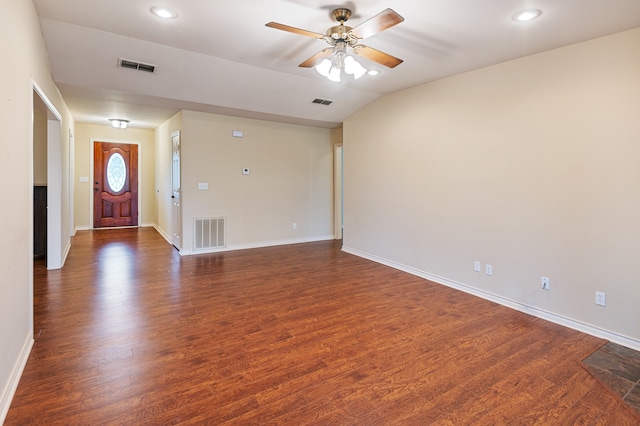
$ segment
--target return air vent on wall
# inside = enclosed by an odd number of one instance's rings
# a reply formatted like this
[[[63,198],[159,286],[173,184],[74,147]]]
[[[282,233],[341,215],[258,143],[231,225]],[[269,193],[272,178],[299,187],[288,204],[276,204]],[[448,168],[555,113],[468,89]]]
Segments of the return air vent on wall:
[[[118,67],[137,70],[151,73],[155,73],[156,65],[147,64],[127,59],[119,58],[118,61]]]
[[[220,248],[225,247],[225,217],[219,217],[215,218],[194,218],[194,250],[200,250],[212,248]]]
[[[328,100],[323,99],[317,98],[313,100],[312,103],[317,104],[325,105],[329,105],[334,101]]]

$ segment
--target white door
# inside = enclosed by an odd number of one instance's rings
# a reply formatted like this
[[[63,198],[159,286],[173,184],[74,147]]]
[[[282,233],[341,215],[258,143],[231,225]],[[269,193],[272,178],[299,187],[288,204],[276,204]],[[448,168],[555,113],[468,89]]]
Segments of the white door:
[[[339,145],[335,145],[334,150],[334,228],[334,239],[343,239],[343,218],[344,214],[343,207],[343,172],[344,166],[343,148],[342,144]]]
[[[180,189],[180,132],[178,131],[172,134],[172,216],[172,243],[179,251],[181,248],[181,219],[180,200],[181,196]]]

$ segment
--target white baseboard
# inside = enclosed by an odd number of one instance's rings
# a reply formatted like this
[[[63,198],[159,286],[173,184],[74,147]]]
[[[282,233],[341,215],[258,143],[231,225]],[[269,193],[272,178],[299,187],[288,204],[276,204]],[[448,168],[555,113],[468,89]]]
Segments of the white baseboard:
[[[34,341],[32,333],[30,332],[24,344],[21,352],[12,370],[11,375],[7,384],[0,395],[0,424],[3,424],[9,410],[11,403],[30,354]]]
[[[570,318],[532,306],[528,305],[461,283],[442,277],[431,274],[420,270],[347,247],[342,247],[343,251],[408,273],[442,285],[456,289],[516,310],[581,332],[613,342],[640,352],[640,340],[636,339],[608,330]]]
[[[67,241],[67,243],[62,255],[61,268],[63,267],[69,254],[72,244],[71,245],[71,241],[70,237]]]
[[[77,231],[82,231],[98,229],[90,226],[76,226],[74,234],[74,236]],[[137,226],[141,227],[155,227],[157,226],[153,223],[144,223]],[[100,229],[112,229],[125,228],[129,228],[131,227],[124,226],[123,227],[119,227],[99,228]]]
[[[331,240],[335,239],[333,235],[327,235],[323,236],[320,236],[296,239],[259,242],[246,244],[230,245],[223,248],[219,248],[200,250],[180,250],[180,255],[192,255],[240,250],[259,248],[270,247],[284,245],[306,243]]]
[[[154,229],[170,244],[173,244],[170,236],[161,228],[156,224],[153,224]]]

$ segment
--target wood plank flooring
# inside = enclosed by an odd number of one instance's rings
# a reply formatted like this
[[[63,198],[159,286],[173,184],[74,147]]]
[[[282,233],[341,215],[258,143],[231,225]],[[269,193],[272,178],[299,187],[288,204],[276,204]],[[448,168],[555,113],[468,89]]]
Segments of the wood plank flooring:
[[[40,262],[35,268],[35,344],[6,420],[6,425],[51,424],[141,425],[180,424],[279,425],[582,424],[638,425],[638,417],[583,369],[579,362],[602,345],[604,341],[342,252],[337,242],[323,242],[182,257],[151,228],[78,232],[64,269],[48,272]]]

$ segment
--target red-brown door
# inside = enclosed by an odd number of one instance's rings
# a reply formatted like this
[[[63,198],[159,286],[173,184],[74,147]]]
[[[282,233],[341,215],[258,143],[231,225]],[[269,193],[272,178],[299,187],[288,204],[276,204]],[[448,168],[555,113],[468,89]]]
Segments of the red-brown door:
[[[133,226],[138,226],[138,146],[134,144],[124,144],[100,142],[94,142],[94,228],[106,227]]]

